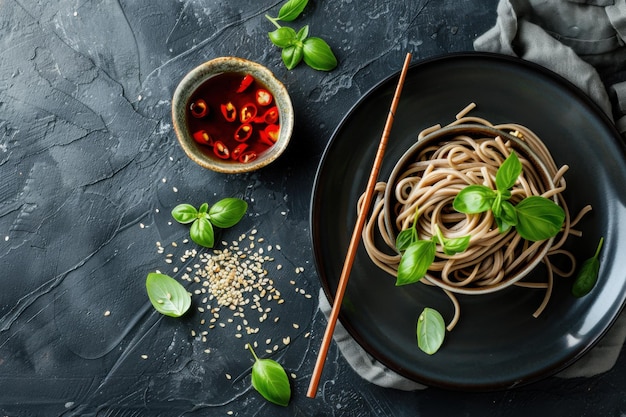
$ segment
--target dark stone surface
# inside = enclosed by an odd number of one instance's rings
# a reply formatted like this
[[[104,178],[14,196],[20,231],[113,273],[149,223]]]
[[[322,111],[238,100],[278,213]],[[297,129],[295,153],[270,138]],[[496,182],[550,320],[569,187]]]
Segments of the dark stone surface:
[[[495,0],[384,1],[378,0],[312,1],[294,27],[310,24],[310,34],[328,39],[341,64],[329,74],[302,65],[288,72],[266,34],[274,28],[264,15],[275,15],[282,2],[253,0],[117,1],[0,1],[0,258],[2,286],[0,293],[0,415],[15,416],[226,416],[229,411],[242,416],[538,416],[573,415],[616,416],[626,414],[623,358],[612,371],[594,378],[565,380],[555,378],[508,392],[474,394],[430,390],[409,393],[379,388],[360,379],[332,345],[317,399],[308,399],[305,394],[326,322],[317,310],[318,279],[315,271],[309,232],[310,195],[317,165],[335,127],[353,104],[376,83],[399,70],[406,53],[413,52],[413,61],[448,52],[472,50],[472,41],[495,23]],[[296,113],[295,132],[288,151],[273,165],[255,173],[231,176],[209,172],[192,163],[179,148],[171,126],[170,107],[173,91],[184,74],[207,59],[234,54],[266,65],[284,82],[291,95]],[[188,228],[171,222],[169,212],[175,204],[211,202],[226,196],[244,197],[250,204],[249,213],[235,229],[224,231],[221,238],[229,242],[256,229],[266,252],[271,244],[274,261],[265,265],[286,303],[264,303],[272,308],[267,320],[259,323],[259,313],[246,308],[246,317],[258,333],[237,338],[239,318],[222,311],[219,321],[226,325],[208,329],[212,314],[200,311],[202,295],[194,295],[193,312],[180,319],[165,318],[153,310],[144,291],[145,274],[157,270],[182,278],[185,266],[179,259],[192,244],[183,244]],[[293,398],[288,409],[269,405],[250,386],[251,357],[243,346],[257,341],[259,354],[279,360],[293,377]],[[189,290],[202,289],[198,283],[191,283]],[[264,353],[278,344],[277,353]],[[160,254],[157,241],[166,249]]]

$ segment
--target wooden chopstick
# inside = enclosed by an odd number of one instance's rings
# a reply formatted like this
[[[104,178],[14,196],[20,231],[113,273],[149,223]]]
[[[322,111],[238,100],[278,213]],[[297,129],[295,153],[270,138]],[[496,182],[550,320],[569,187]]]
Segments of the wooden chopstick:
[[[411,53],[407,53],[406,57],[395,92],[377,151],[366,189],[361,210],[357,218],[340,278],[324,336],[314,369],[307,394],[308,398],[315,398],[329,347],[331,342],[349,277],[365,223],[373,197],[375,187],[395,115],[411,58]]]

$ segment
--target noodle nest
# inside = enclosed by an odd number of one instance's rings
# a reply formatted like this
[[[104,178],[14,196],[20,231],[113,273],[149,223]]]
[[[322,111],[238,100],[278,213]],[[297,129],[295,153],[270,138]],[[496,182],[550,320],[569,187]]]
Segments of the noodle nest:
[[[369,256],[377,265],[395,276],[401,256],[395,249],[395,239],[399,232],[410,227],[415,220],[415,212],[419,213],[416,228],[420,239],[431,239],[437,226],[446,238],[452,238],[470,235],[470,245],[466,251],[447,256],[438,244],[435,261],[421,282],[437,286],[454,293],[471,294],[482,294],[496,291],[520,281],[544,259],[553,245],[555,238],[537,242],[525,241],[513,228],[501,234],[490,210],[479,214],[465,214],[456,212],[452,207],[453,200],[462,189],[471,184],[480,184],[495,188],[495,176],[498,168],[513,150],[523,165],[522,173],[513,188],[510,201],[514,204],[531,195],[541,195],[561,204],[560,193],[566,186],[549,154],[541,142],[525,141],[525,135],[514,136],[500,129],[480,124],[459,124],[444,127],[427,134],[408,150],[395,166],[387,183],[377,184],[378,197],[373,206],[373,212],[364,231],[364,243]],[[377,248],[380,237],[392,251],[384,251]]]

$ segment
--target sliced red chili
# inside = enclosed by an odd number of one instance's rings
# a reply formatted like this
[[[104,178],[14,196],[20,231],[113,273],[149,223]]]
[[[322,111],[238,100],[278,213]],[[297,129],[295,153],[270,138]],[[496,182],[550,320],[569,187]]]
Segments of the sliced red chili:
[[[253,103],[249,103],[245,105],[244,106],[240,112],[240,121],[243,123],[247,123],[249,122],[256,117],[257,113],[257,108]]]
[[[274,141],[272,141],[269,137],[269,136],[265,130],[261,130],[260,132],[259,130],[259,143],[260,143],[268,147],[270,147],[274,145]]]
[[[197,118],[201,118],[205,117],[208,113],[209,112],[209,108],[205,100],[200,98],[191,103],[190,107],[190,111],[193,117]]]
[[[254,161],[257,157],[257,156],[256,152],[252,151],[249,151],[244,153],[240,156],[239,161],[243,163],[248,163]]]
[[[241,143],[237,145],[231,154],[231,158],[235,160],[239,159],[239,158],[249,145],[246,143]]]
[[[250,138],[252,134],[253,130],[252,126],[249,124],[243,124],[235,131],[234,135],[234,139],[239,142],[243,142]]]
[[[216,141],[213,147],[214,154],[219,158],[222,159],[228,159],[230,156],[230,152],[228,148],[220,141]]]
[[[267,135],[272,142],[275,143],[278,139],[280,131],[280,127],[276,124],[272,124],[267,126],[264,130]]]
[[[249,74],[248,74],[243,77],[243,78],[240,84],[240,85],[236,91],[237,93],[241,93],[245,91],[254,81],[254,77]]]
[[[267,110],[263,117],[265,123],[270,124],[274,124],[278,122],[279,116],[278,108],[275,106]]]
[[[264,89],[258,89],[256,92],[256,103],[262,106],[268,106],[273,101],[273,97],[271,93],[268,90]]]
[[[220,105],[221,111],[226,121],[231,122],[235,121],[237,117],[237,112],[235,106],[231,103],[233,102],[229,102],[225,104]]]
[[[213,146],[213,141],[210,135],[204,130],[200,130],[193,133],[193,137],[196,142],[205,145]]]

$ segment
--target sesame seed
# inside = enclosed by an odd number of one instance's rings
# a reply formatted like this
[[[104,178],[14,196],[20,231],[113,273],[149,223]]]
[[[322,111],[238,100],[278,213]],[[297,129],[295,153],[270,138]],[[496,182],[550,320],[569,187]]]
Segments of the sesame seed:
[[[145,360],[148,359],[148,355],[143,354],[142,356],[141,354],[141,358]]]
[[[106,317],[110,316],[111,312],[108,310],[107,309],[104,313],[105,318]]]

